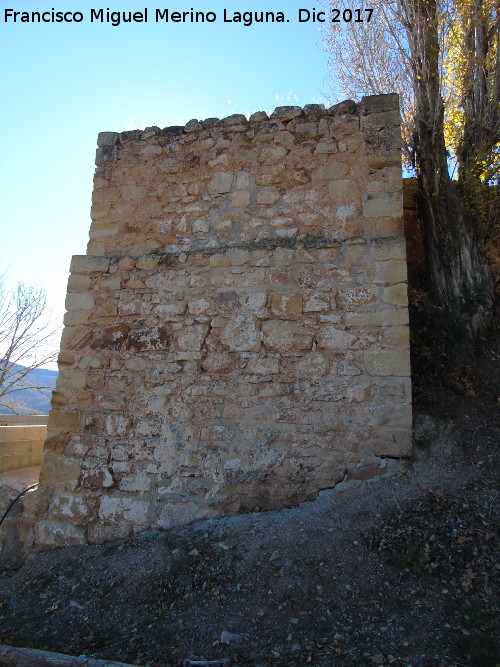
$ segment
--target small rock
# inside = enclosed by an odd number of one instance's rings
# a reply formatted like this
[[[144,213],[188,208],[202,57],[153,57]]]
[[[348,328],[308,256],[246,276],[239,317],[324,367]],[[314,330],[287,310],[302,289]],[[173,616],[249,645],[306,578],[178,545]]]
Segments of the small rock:
[[[221,634],[220,641],[221,643],[226,644],[238,643],[242,641],[243,638],[240,634],[232,633],[225,631],[224,630]]]
[[[84,609],[84,606],[72,600],[71,600],[69,604],[69,607],[76,608],[80,610]]]

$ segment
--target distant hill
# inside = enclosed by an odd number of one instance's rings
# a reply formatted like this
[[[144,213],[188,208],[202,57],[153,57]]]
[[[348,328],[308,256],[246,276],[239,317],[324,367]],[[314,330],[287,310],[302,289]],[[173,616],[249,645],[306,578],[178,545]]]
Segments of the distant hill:
[[[52,388],[55,387],[58,371],[50,370],[41,368],[30,372],[23,380],[23,386],[27,386],[27,388],[9,395],[16,404],[16,410],[10,410],[0,405],[0,414],[11,414],[15,413],[26,414],[45,414],[49,413]],[[42,386],[51,388],[38,390],[28,387]],[[22,369],[24,367],[18,366]]]

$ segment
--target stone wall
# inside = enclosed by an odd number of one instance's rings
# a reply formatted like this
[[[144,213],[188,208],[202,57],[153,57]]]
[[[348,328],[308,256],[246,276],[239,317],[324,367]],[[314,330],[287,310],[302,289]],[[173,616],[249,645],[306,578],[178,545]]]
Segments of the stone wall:
[[[73,257],[59,361],[60,373],[53,399],[37,503],[36,542],[40,545],[100,542],[143,529],[170,526],[200,518],[299,503],[336,484],[369,478],[393,470],[394,460],[409,455],[411,444],[411,399],[405,249],[403,231],[398,96],[385,95],[340,104],[327,110],[318,105],[279,108],[268,118],[265,113],[189,122],[187,126],[99,135],[88,255]]]

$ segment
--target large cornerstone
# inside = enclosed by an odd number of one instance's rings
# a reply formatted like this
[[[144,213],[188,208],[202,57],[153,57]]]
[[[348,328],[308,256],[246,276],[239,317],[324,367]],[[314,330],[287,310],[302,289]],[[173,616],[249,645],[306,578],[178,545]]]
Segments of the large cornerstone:
[[[405,247],[403,232],[398,96],[383,95],[333,106],[279,107],[269,118],[265,113],[189,122],[186,126],[99,135],[88,255],[72,258],[59,363],[60,373],[52,402],[34,526],[37,546],[106,541],[138,530],[169,527],[196,519],[286,506],[314,498],[319,491],[342,482],[372,478],[395,468],[395,460],[410,456],[411,443],[411,399]]]

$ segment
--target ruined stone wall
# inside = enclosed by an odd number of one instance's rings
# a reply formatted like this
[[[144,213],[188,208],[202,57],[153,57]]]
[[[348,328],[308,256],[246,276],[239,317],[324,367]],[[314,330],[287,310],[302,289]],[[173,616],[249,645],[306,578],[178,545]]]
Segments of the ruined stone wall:
[[[127,535],[134,530],[161,527],[234,512],[279,507],[312,498],[322,489],[388,472],[396,459],[410,453],[411,408],[405,246],[403,233],[398,96],[365,97],[359,105],[348,101],[327,110],[320,106],[280,107],[268,118],[266,113],[190,122],[184,127],[100,134],[88,254],[72,260],[60,357],[60,375],[54,395],[38,500],[36,540],[39,545],[97,542]]]

